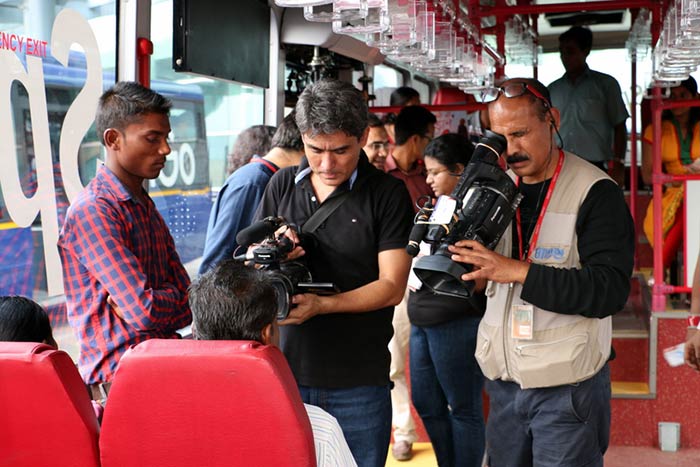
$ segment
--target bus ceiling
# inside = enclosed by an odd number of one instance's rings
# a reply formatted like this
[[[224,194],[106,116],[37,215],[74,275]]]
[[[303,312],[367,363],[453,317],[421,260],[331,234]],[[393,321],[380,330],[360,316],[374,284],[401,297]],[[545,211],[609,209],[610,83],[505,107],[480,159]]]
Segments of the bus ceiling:
[[[494,61],[501,74],[508,54],[504,43],[508,19],[513,19],[532,35],[534,44],[544,51],[555,51],[558,46],[557,36],[573,25],[589,25],[596,35],[595,48],[623,48],[629,36],[633,21],[640,9],[647,9],[654,18],[651,33],[656,40],[661,29],[663,9],[668,2],[649,0],[600,0],[594,1],[536,0],[426,0],[428,11],[434,11],[438,19],[451,21],[458,37],[462,35],[467,43],[473,43]],[[282,43],[317,46],[370,65],[375,65],[385,62],[386,58],[377,47],[370,47],[364,42],[362,34],[348,35],[334,33],[330,23],[307,21],[304,17],[304,9],[287,7],[282,9],[274,4],[289,4],[289,0],[270,0],[270,5],[281,10],[280,38]],[[413,72],[412,66],[390,58],[389,62]],[[396,0],[389,0],[389,4],[394,4]]]

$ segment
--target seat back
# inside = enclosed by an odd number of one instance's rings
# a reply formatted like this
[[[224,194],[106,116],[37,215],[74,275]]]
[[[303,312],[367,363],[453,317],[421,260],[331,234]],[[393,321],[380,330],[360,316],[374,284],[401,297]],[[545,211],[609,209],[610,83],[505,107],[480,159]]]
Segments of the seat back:
[[[314,442],[310,424],[290,368],[279,349],[249,341],[208,341],[151,339],[131,348],[122,358],[111,387],[105,410],[100,441],[102,467],[157,466],[239,466],[265,465],[315,466]]]
[[[69,354],[44,344],[17,342],[0,342],[0,466],[25,467],[48,466],[99,467],[98,439],[99,427],[87,390]]]

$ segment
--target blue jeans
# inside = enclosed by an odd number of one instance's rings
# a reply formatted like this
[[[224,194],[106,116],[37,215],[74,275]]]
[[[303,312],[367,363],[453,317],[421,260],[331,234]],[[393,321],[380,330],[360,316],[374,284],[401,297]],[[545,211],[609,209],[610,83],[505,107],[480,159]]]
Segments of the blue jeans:
[[[439,325],[426,327],[412,325],[410,341],[410,373],[413,404],[421,418],[432,443],[438,463],[441,467],[457,466],[462,467],[481,466],[485,442],[485,433],[482,404],[482,391],[484,378],[474,356],[479,317],[465,317]]]
[[[603,466],[603,455],[608,447],[610,428],[610,406],[611,390],[609,369],[607,363],[596,375],[580,383],[553,387],[521,390],[517,383],[499,381],[486,381],[486,388],[490,398],[490,409],[487,428],[487,448],[490,460],[490,467],[524,467],[535,466],[539,467],[558,466],[594,467]]]
[[[348,388],[323,388],[303,386],[299,386],[302,398],[305,403],[317,406],[325,410],[337,419],[358,467],[383,467],[386,462],[391,433],[391,409],[390,388],[386,386],[364,386]]]

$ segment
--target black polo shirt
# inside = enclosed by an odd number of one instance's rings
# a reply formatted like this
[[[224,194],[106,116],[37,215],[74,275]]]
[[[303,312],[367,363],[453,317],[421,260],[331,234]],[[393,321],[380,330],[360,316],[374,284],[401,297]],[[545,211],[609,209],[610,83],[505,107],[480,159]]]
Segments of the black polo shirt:
[[[344,191],[351,190],[344,201],[314,233],[315,245],[306,249],[305,261],[316,282],[334,282],[341,291],[350,291],[377,280],[379,272],[378,253],[387,250],[405,248],[412,223],[414,214],[409,194],[403,182],[375,168],[362,151],[355,174],[351,179],[337,187],[328,199]],[[299,385],[334,388],[388,384],[390,359],[388,344],[393,332],[392,324],[393,306],[374,311],[359,313],[334,313],[316,316],[301,324],[280,327],[281,346]],[[289,222],[302,226],[319,207],[310,179],[308,161],[304,158],[299,167],[291,167],[278,171],[269,182],[255,217],[259,220],[267,216],[282,216]]]

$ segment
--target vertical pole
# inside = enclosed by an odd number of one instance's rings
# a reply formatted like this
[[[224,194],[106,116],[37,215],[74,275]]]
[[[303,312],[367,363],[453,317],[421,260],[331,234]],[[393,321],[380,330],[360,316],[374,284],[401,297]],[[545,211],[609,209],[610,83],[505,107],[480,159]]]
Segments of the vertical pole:
[[[662,122],[661,117],[662,112],[661,103],[661,91],[660,87],[654,87],[651,105],[652,111],[652,123],[654,132],[652,150],[653,166],[652,170],[653,204],[653,224],[654,228],[653,237],[653,268],[654,284],[652,290],[652,311],[664,311],[666,307],[666,299],[664,288],[663,245],[662,218],[662,197],[663,183],[661,179],[662,170],[661,157]]]
[[[631,130],[630,167],[630,189],[629,193],[630,199],[630,209],[633,220],[636,226],[637,214],[638,177],[637,158],[637,101],[637,71],[636,54],[632,56],[631,71],[631,102],[630,106],[631,114]],[[637,267],[638,261],[638,236],[635,234],[635,268]]]
[[[497,50],[500,55],[505,58],[505,22],[507,17],[498,15],[496,18],[496,27],[495,25],[496,35]],[[495,79],[498,80],[503,78],[505,74],[505,63],[501,64],[496,63]],[[507,7],[505,0],[496,0],[496,6],[499,7]]]
[[[538,78],[538,63],[539,59],[538,54],[539,44],[538,21],[539,15],[535,14],[530,15],[531,21],[531,25],[532,29],[535,34],[534,42],[533,59],[533,78],[537,80]]]

